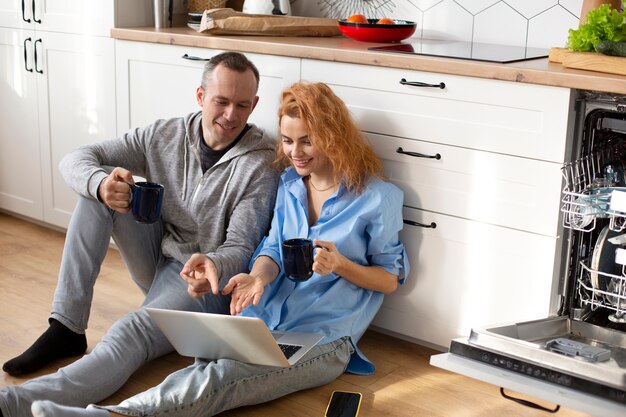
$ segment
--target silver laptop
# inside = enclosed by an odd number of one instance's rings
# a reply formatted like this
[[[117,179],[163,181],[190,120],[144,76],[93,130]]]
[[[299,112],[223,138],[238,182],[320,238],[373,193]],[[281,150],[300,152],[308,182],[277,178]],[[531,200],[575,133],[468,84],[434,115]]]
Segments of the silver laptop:
[[[287,332],[271,332],[263,321],[257,318],[226,315],[194,312],[147,308],[149,315],[163,332],[179,354],[185,356],[212,359],[232,359],[252,364],[286,367],[293,365],[325,336],[319,334]]]

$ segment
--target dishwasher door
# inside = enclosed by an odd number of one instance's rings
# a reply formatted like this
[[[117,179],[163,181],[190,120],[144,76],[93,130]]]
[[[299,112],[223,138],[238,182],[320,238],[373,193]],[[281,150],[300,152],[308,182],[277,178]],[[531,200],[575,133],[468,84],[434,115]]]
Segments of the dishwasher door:
[[[609,400],[601,399],[594,395],[583,393],[577,390],[557,385],[551,382],[545,382],[504,368],[500,368],[451,353],[444,353],[431,356],[430,364],[437,367],[500,387],[579,411],[598,417],[626,417],[626,405]]]

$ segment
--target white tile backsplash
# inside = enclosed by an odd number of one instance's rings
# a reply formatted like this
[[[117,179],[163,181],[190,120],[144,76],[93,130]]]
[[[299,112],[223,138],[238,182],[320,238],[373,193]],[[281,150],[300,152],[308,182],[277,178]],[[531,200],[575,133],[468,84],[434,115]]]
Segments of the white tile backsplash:
[[[470,14],[475,15],[499,2],[498,0],[467,0],[463,1],[458,1],[457,3],[467,10]]]
[[[565,45],[568,35],[568,29],[578,27],[582,0],[292,0],[292,14],[302,16],[325,16],[335,18],[345,18],[354,13],[362,13],[371,18],[389,17],[399,19],[414,21],[419,25],[415,36],[433,38],[505,44],[546,48]]]
[[[518,12],[523,16],[528,19],[532,18],[544,12],[557,5],[558,5],[558,0],[534,0],[530,1],[526,0],[507,0],[507,4],[512,8]]]
[[[582,6],[582,1],[580,0],[560,0],[559,3],[560,6],[572,14],[575,18],[579,18]]]
[[[444,0],[435,6],[425,11],[423,17],[423,27],[421,33],[421,37],[439,39],[464,40],[471,36],[473,24],[471,14],[461,7],[454,0]]]
[[[525,45],[528,31],[528,20],[519,13],[504,2],[499,2],[474,16],[474,26],[473,41],[481,43],[493,43],[509,45]]]
[[[527,46],[534,47],[555,46],[564,46],[567,41],[569,28],[577,28],[579,22],[579,18],[573,15],[566,9],[558,5],[530,19],[528,33]]]

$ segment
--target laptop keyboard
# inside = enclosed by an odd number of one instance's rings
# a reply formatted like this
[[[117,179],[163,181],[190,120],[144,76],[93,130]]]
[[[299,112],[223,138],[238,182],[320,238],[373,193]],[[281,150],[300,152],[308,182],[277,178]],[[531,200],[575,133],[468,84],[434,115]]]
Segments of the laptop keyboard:
[[[300,350],[301,346],[297,345],[281,344],[279,343],[278,345],[285,356],[288,359],[299,350]]]

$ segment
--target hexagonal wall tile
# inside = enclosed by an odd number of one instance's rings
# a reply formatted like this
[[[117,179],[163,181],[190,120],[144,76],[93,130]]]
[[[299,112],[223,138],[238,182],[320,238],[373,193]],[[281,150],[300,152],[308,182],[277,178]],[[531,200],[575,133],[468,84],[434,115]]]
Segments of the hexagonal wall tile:
[[[527,18],[531,18],[545,11],[558,4],[558,0],[534,0],[530,1],[526,0],[507,0],[507,4],[509,5],[518,12]]]
[[[473,15],[474,15],[492,6],[501,0],[456,0],[457,3],[462,7],[467,10]]]
[[[481,12],[474,17],[474,21],[473,42],[505,44],[522,46],[526,44],[527,27],[528,21],[517,12],[506,4],[501,2]]]
[[[398,3],[405,3],[403,2],[409,3],[420,10],[423,11],[427,10],[431,8],[441,2],[443,0],[405,0],[407,1],[402,1]]]
[[[559,0],[559,4],[572,14],[577,17],[579,18],[582,7],[583,0]]]
[[[578,27],[579,20],[563,7],[559,6],[550,9],[529,20],[527,45],[533,47],[543,47],[547,48],[554,47],[564,47],[568,37],[568,29]]]
[[[426,38],[471,41],[472,33],[472,18],[471,14],[461,7],[455,1],[449,0],[444,0],[432,8],[424,12],[424,23],[422,36]]]

